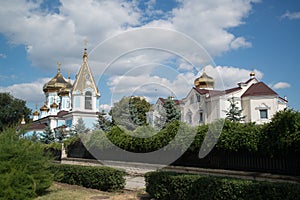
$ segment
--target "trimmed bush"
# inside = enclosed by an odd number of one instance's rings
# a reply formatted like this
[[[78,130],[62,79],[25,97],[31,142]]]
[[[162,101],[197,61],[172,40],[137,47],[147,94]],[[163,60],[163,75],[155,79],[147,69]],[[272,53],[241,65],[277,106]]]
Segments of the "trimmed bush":
[[[60,182],[69,184],[82,186],[84,187],[96,189],[104,191],[113,191],[123,189],[125,185],[125,181],[124,176],[125,176],[125,172],[115,169],[108,167],[81,166],[77,165],[57,164],[52,164],[51,169],[54,174],[54,180]]]
[[[300,199],[300,185],[292,183],[281,183],[257,181],[249,180],[220,177],[207,176],[175,173],[171,172],[150,172],[145,175],[146,185],[146,191],[151,195],[157,199],[174,199],[178,200],[203,199],[211,200],[212,199],[226,199],[230,200],[235,199],[259,200],[272,199]]]

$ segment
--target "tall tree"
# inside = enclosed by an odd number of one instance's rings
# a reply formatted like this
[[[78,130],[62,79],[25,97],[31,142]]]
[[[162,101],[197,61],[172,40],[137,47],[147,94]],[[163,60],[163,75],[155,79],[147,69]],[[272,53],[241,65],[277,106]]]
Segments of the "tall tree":
[[[89,130],[90,129],[86,128],[85,124],[82,118],[79,118],[76,125],[75,125],[74,129],[76,134],[79,134],[88,132]]]
[[[108,119],[107,114],[103,109],[102,112],[98,113],[98,121],[97,128],[102,129],[100,130],[106,131],[110,130],[111,126],[112,126],[112,122]]]
[[[128,130],[134,130],[137,126],[141,126],[146,124],[146,114],[150,109],[150,104],[144,99],[140,97],[123,97],[120,101],[115,103],[111,110],[109,114],[110,114],[112,118],[112,122],[117,125],[125,126]]]
[[[149,112],[151,106],[144,98],[138,97],[130,97],[129,102],[129,108],[131,119],[135,125],[140,126],[146,125],[147,121],[146,113]]]
[[[40,137],[40,141],[45,144],[49,144],[54,142],[55,140],[54,134],[50,127],[48,126],[47,126],[44,131],[41,135]]]
[[[29,117],[31,113],[31,109],[27,108],[26,106],[26,102],[23,100],[18,99],[13,97],[13,96],[8,93],[0,93],[0,131],[1,131],[7,126],[12,126],[18,124],[22,119],[24,116],[25,121],[29,121]]]
[[[171,98],[173,97],[168,97],[165,101],[163,105],[163,106],[165,110],[166,123],[168,123],[175,120],[180,120],[181,115],[180,112],[179,108],[176,105],[173,99]]]
[[[237,107],[237,102],[235,102],[234,97],[230,98],[227,100],[230,102],[230,106],[228,110],[229,111],[225,111],[226,113],[226,119],[227,119],[233,122],[240,122],[244,120],[245,116],[242,115],[242,113],[243,109],[239,109],[238,105]]]

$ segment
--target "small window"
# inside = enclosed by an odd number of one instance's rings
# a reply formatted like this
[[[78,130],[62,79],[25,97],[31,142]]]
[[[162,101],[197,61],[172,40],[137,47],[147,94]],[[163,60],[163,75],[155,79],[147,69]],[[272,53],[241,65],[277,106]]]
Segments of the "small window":
[[[201,98],[199,94],[196,95],[197,99],[197,102],[200,102],[201,100]]]
[[[199,122],[203,122],[203,113],[201,111],[199,114]]]
[[[92,110],[92,93],[89,91],[88,90],[85,94],[85,109]]]
[[[260,112],[260,118],[263,119],[268,119],[268,110],[266,109],[261,109]]]

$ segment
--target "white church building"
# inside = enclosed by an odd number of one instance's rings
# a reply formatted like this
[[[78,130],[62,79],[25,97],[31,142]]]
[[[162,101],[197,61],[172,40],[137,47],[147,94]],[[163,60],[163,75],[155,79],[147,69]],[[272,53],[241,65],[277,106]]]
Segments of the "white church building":
[[[58,129],[69,131],[78,123],[78,119],[82,118],[86,128],[92,128],[97,121],[97,113],[99,109],[99,102],[100,94],[88,64],[88,54],[86,49],[84,49],[83,60],[79,71],[73,84],[72,84],[69,76],[66,80],[60,72],[60,63],[58,63],[58,67],[57,74],[48,82],[43,87],[43,91],[45,95],[45,100],[44,105],[40,109],[40,113],[37,109],[33,113],[33,121],[29,128],[30,132],[42,133],[47,126],[49,126],[53,132]]]
[[[242,115],[245,116],[244,122],[254,122],[257,124],[261,124],[269,122],[275,113],[286,108],[287,104],[286,98],[282,98],[274,91],[264,83],[257,80],[254,72],[250,72],[250,78],[245,82],[238,83],[236,87],[224,90],[223,91],[214,89],[214,79],[206,74],[205,70],[202,75],[195,79],[193,88],[189,92],[186,97],[181,100],[174,100],[175,105],[178,105],[181,113],[181,121],[185,122],[192,125],[198,125],[210,123],[218,119],[226,119],[226,111],[228,111],[230,107],[229,99],[233,99],[239,109],[242,109]],[[149,112],[147,116],[149,124],[155,127],[155,120],[159,119],[159,115],[163,106],[163,102],[161,97],[153,107],[153,109]]]

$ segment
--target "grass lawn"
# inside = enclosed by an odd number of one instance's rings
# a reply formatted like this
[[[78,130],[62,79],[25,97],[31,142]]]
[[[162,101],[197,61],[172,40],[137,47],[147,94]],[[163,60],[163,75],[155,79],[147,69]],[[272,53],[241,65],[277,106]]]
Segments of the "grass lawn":
[[[98,200],[102,199],[117,200],[149,200],[151,199],[148,194],[143,190],[133,191],[129,191],[111,192],[113,193],[107,192],[103,192],[98,190],[86,188],[74,185],[70,185],[61,183],[54,182],[52,186],[48,189],[47,193],[35,199],[36,200]]]

